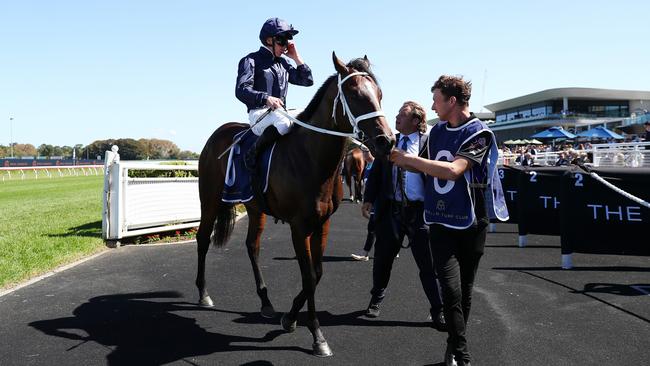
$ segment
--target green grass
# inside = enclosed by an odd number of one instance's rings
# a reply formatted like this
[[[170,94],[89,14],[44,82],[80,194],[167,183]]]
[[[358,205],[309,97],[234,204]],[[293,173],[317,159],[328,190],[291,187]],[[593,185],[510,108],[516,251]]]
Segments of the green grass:
[[[101,223],[103,175],[89,176],[72,176],[45,178],[41,174],[37,180],[33,176],[23,179],[0,180],[0,289],[9,287],[26,279],[49,271],[61,265],[69,263],[105,248],[101,235]]]

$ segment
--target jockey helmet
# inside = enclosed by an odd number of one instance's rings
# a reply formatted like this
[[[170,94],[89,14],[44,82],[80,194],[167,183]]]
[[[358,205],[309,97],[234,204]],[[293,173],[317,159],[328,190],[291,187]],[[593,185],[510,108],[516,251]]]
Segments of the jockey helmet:
[[[291,24],[289,24],[284,20],[276,17],[267,19],[263,25],[260,31],[259,37],[262,43],[269,37],[283,36],[286,39],[292,39],[292,37],[298,33],[298,30],[295,30]]]

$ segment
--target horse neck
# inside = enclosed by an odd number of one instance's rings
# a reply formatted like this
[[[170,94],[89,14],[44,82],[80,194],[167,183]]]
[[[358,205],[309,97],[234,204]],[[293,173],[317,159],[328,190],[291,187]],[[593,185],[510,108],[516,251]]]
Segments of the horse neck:
[[[313,161],[318,163],[320,167],[326,171],[337,172],[340,163],[344,156],[344,151],[346,144],[346,137],[330,135],[302,128],[301,132],[302,140],[305,145],[305,150]],[[335,80],[330,85],[321,102],[309,121],[303,122],[328,130],[340,132],[351,132],[349,131],[341,131],[341,127],[349,124],[347,117],[343,117],[342,108],[339,104],[336,113],[336,121],[332,116],[332,111],[337,91],[337,85]]]

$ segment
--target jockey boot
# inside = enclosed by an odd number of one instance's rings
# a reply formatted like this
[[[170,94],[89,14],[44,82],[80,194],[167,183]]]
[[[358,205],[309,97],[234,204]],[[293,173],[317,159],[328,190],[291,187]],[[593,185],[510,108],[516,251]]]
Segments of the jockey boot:
[[[259,156],[263,151],[274,143],[281,135],[278,131],[276,127],[271,125],[266,128],[256,141],[254,145],[250,148],[245,157],[245,164],[247,168],[251,171],[255,170],[257,164],[257,160]]]

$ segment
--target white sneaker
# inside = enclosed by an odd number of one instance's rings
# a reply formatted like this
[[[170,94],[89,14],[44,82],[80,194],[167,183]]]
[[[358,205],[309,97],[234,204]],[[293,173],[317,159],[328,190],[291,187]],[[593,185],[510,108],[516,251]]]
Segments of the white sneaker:
[[[445,366],[457,366],[457,361],[456,361],[454,356],[449,345],[448,345],[445,352]]]
[[[367,255],[363,255],[351,254],[351,256],[354,260],[359,261],[367,261],[369,260],[369,256]]]

